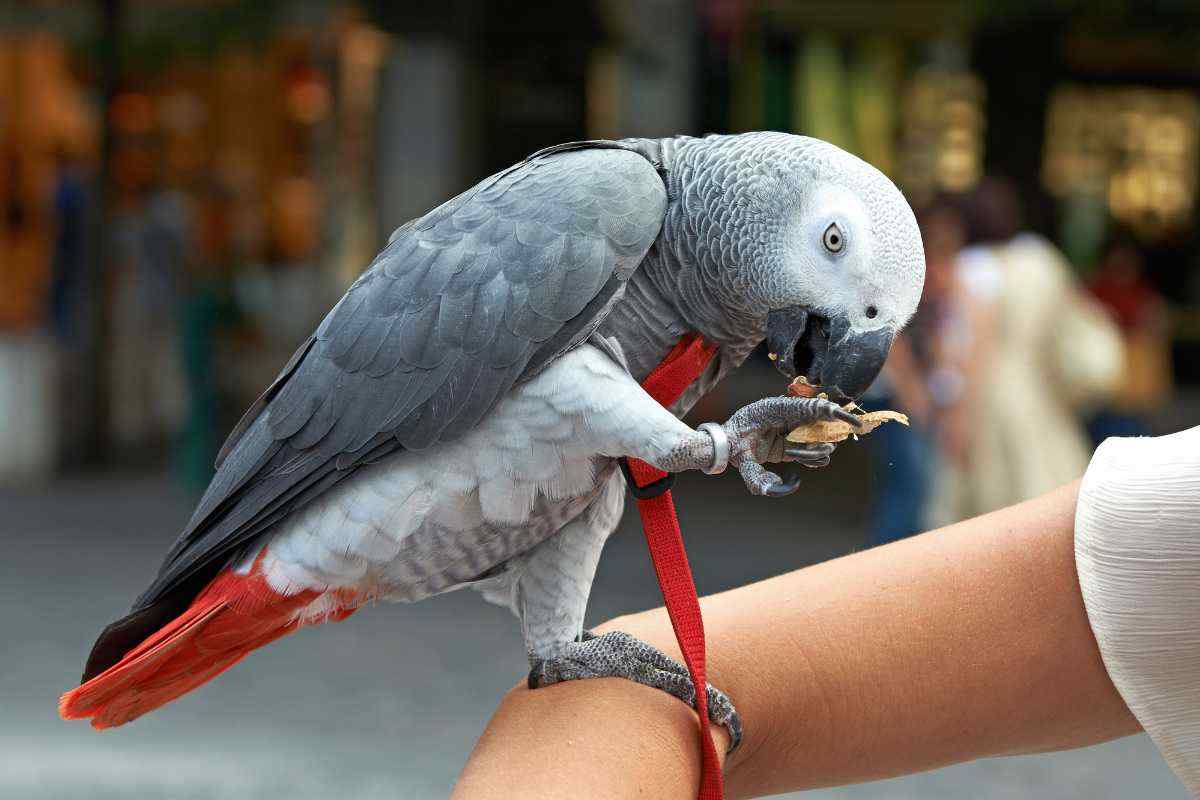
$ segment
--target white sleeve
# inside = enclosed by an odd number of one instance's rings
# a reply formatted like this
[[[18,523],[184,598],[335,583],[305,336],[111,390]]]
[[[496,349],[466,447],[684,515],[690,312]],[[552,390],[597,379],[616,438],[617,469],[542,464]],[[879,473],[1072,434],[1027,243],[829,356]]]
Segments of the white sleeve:
[[[1200,796],[1200,431],[1199,427],[1165,437],[1109,439],[1096,451],[1082,483],[1076,512],[1075,547],[1077,570],[1088,617],[1109,676],[1127,704],[1178,777],[1194,796]]]

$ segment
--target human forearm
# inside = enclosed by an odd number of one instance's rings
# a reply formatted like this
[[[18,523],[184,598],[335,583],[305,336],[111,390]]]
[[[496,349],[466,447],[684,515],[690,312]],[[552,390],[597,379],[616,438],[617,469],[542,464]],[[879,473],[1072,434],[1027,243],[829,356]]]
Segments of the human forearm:
[[[917,771],[985,756],[1082,746],[1136,731],[1136,725],[1105,673],[1084,611],[1074,569],[1072,533],[1077,485],[1071,485],[1027,503],[910,540],[857,554],[717,596],[704,607],[710,643],[710,680],[734,698],[746,727],[744,747],[732,757],[727,769],[732,796],[751,796],[797,788],[846,783]],[[648,636],[637,624],[617,623],[637,636]]]
[[[868,551],[704,599],[710,681],[733,697],[745,724],[745,740],[725,768],[731,798],[885,777],[984,756],[1080,746],[1134,732],[1137,726],[1105,674],[1084,612],[1074,571],[1072,536],[1076,487],[1072,484],[1028,503],[914,539]],[[469,763],[458,797],[489,797],[479,790],[519,752],[523,767],[504,786],[527,797],[564,796],[599,772],[614,782],[604,790],[571,795],[693,797],[697,757],[694,720],[680,703],[628,684],[578,682],[557,687],[541,697],[520,690],[509,696]],[[655,611],[613,621],[609,627],[627,631],[669,653],[677,653],[665,614]]]
[[[505,696],[470,758],[456,786],[453,800],[558,800],[562,798],[694,798],[700,775],[695,713],[676,698],[656,689],[616,677],[561,683],[531,691],[519,686]],[[725,753],[727,740],[723,727],[712,728],[719,755]]]

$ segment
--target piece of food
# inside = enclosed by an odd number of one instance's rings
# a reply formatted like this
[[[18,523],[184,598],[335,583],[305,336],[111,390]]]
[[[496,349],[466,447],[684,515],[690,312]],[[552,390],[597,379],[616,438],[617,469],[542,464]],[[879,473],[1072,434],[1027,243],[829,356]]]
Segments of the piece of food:
[[[788,388],[788,394],[792,396],[807,397],[817,397],[821,391],[819,386],[812,385],[805,376],[801,375],[793,380]]]
[[[867,434],[885,422],[895,421],[905,425],[909,425],[908,417],[902,413],[889,410],[863,413],[854,403],[845,405],[846,410],[858,414],[863,425],[862,429],[855,431],[849,423],[842,421],[820,421],[796,428],[787,435],[787,440],[796,443],[841,442],[853,434]],[[827,397],[820,387],[809,383],[806,377],[800,376],[791,382],[788,388],[788,395],[802,397]]]
[[[910,422],[905,414],[889,410],[881,410],[858,415],[863,427],[855,431],[849,423],[840,420],[815,422],[795,429],[787,435],[786,440],[796,443],[840,442],[853,435],[862,435],[870,432],[886,422],[898,422],[907,426]]]

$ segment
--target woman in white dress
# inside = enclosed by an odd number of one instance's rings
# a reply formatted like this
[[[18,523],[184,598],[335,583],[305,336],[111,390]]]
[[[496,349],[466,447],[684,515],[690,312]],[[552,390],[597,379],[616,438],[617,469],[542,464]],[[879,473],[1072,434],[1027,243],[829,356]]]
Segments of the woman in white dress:
[[[943,464],[930,515],[932,524],[942,525],[1029,499],[1078,476],[1087,464],[1091,447],[1078,409],[1081,404],[1105,399],[1122,375],[1123,350],[1117,329],[1084,293],[1062,253],[1039,234],[1021,233],[1017,198],[1009,183],[993,178],[984,181],[967,204],[968,224],[974,243],[958,255],[957,272],[967,324],[962,362],[964,391],[943,416],[948,433]]]

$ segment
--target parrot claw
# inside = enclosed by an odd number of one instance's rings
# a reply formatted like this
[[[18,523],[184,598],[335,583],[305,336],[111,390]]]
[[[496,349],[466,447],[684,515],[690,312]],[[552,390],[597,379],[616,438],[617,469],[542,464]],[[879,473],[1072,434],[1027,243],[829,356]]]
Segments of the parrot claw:
[[[862,430],[863,423],[853,414],[827,399],[799,397],[773,397],[757,401],[741,408],[721,427],[730,441],[731,451],[729,462],[739,470],[748,489],[754,495],[776,497],[790,495],[798,489],[800,482],[796,477],[785,479],[763,467],[765,461],[783,461],[796,462],[810,468],[819,468],[829,464],[834,445],[829,443],[796,444],[786,441],[787,432],[810,422],[840,420],[850,424],[853,430]]]
[[[798,488],[801,482],[799,477],[795,476],[785,479],[754,461],[747,460],[737,466],[742,476],[745,484],[750,492],[755,495],[769,497],[782,497],[794,493]]]
[[[829,465],[835,445],[830,443],[794,444],[786,443],[783,450],[783,460],[795,463],[799,463],[808,468],[819,468]]]
[[[598,636],[586,630],[579,640],[562,645],[548,658],[531,659],[531,669],[527,679],[530,690],[570,680],[603,677],[619,677],[662,690],[695,708],[695,690],[686,667],[649,645],[626,633],[615,631]],[[733,752],[742,740],[742,724],[739,716],[727,695],[708,684],[706,688],[709,716],[712,723],[726,727],[730,737],[728,752]]]
[[[799,477],[795,476],[781,480],[766,487],[764,495],[770,497],[783,497],[792,494],[799,488],[801,481]]]

